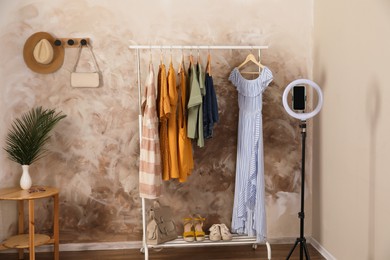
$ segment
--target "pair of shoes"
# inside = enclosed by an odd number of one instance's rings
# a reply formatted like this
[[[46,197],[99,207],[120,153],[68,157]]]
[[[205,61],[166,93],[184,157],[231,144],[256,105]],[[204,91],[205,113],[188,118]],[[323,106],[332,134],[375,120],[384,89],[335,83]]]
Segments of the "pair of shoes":
[[[211,241],[218,241],[223,240],[225,241],[232,240],[232,235],[229,230],[225,224],[214,224],[210,227],[209,232],[210,230],[210,234],[209,236]]]
[[[203,230],[203,224],[205,220],[205,218],[200,217],[202,216],[197,215],[197,217],[194,217],[184,218],[184,226],[183,239],[188,242],[199,241],[203,241],[205,238],[205,233]]]

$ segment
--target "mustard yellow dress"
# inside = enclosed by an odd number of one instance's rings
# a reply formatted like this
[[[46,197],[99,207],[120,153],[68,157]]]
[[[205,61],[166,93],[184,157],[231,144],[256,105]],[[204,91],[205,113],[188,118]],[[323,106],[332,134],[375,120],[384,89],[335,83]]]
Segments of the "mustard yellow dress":
[[[168,130],[169,164],[169,174],[163,176],[163,180],[168,180],[174,178],[179,178],[178,155],[178,139],[177,118],[177,114],[178,96],[176,82],[176,74],[172,64],[170,61],[167,80],[168,86],[167,85],[170,107],[171,112],[168,121]]]
[[[161,156],[162,174],[163,180],[169,179],[169,161],[168,126],[168,119],[171,113],[168,92],[167,84],[166,71],[165,65],[161,63],[159,68],[158,77],[158,87],[157,102],[157,106],[159,121],[159,132],[160,146]]]
[[[183,62],[182,62],[179,69],[180,87],[179,85],[180,97],[178,111],[178,151],[179,173],[179,182],[186,182],[187,178],[191,173],[194,167],[193,155],[192,146],[191,140],[187,136],[187,110],[188,90],[187,92],[188,85],[187,76],[185,71]]]

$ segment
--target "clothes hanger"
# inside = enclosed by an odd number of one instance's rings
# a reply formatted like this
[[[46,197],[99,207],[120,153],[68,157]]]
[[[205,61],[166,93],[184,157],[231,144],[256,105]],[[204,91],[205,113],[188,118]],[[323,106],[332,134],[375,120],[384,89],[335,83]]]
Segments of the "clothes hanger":
[[[206,71],[211,77],[211,57],[210,50],[208,50],[208,55],[207,60]]]
[[[149,51],[149,57],[150,55],[149,59],[150,57],[149,64],[152,64],[152,50],[150,46]]]
[[[170,47],[170,64],[172,64],[172,47]]]
[[[200,58],[200,49],[198,46],[197,57],[197,63],[201,63]]]
[[[258,66],[260,69],[264,69],[265,66],[256,60],[255,56],[251,53],[246,57],[246,58],[243,63],[242,63],[236,68],[240,69],[241,68],[249,62],[251,62]],[[257,74],[260,72],[258,71],[254,72],[242,72],[240,73],[253,74]]]
[[[190,59],[190,66],[192,66],[194,64],[192,52],[192,48],[190,51],[189,61]]]
[[[161,46],[160,51],[160,65],[163,65],[163,51]]]
[[[183,68],[184,64],[184,56],[183,47],[181,50],[182,53],[181,57],[181,61],[179,65],[178,74],[180,74]]]

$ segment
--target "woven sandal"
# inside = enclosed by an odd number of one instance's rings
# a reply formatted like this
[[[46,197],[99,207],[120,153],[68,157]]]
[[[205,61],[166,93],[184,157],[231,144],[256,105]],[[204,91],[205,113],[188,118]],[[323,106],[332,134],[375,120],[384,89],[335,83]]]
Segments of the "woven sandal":
[[[193,219],[191,218],[184,218],[183,221],[184,230],[183,235],[183,239],[187,242],[193,242],[195,239],[195,233],[193,229],[194,225],[193,224]]]
[[[205,220],[205,219],[198,215],[198,217],[194,218],[193,219],[194,226],[195,232],[195,237],[196,241],[204,241],[205,239],[205,232],[203,230],[203,224]]]

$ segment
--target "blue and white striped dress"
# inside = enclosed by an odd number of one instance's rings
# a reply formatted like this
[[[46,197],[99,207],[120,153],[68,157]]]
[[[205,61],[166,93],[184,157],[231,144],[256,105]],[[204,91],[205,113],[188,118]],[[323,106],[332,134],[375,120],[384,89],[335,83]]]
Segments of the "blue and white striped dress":
[[[267,231],[266,224],[264,173],[263,139],[262,128],[262,94],[273,79],[272,73],[266,66],[257,78],[252,80],[245,79],[240,73],[238,69],[234,68],[229,77],[229,79],[237,89],[238,93],[239,116],[236,170],[234,201],[232,220],[232,232],[240,234],[244,234],[257,237],[257,242],[261,242],[265,240]]]

